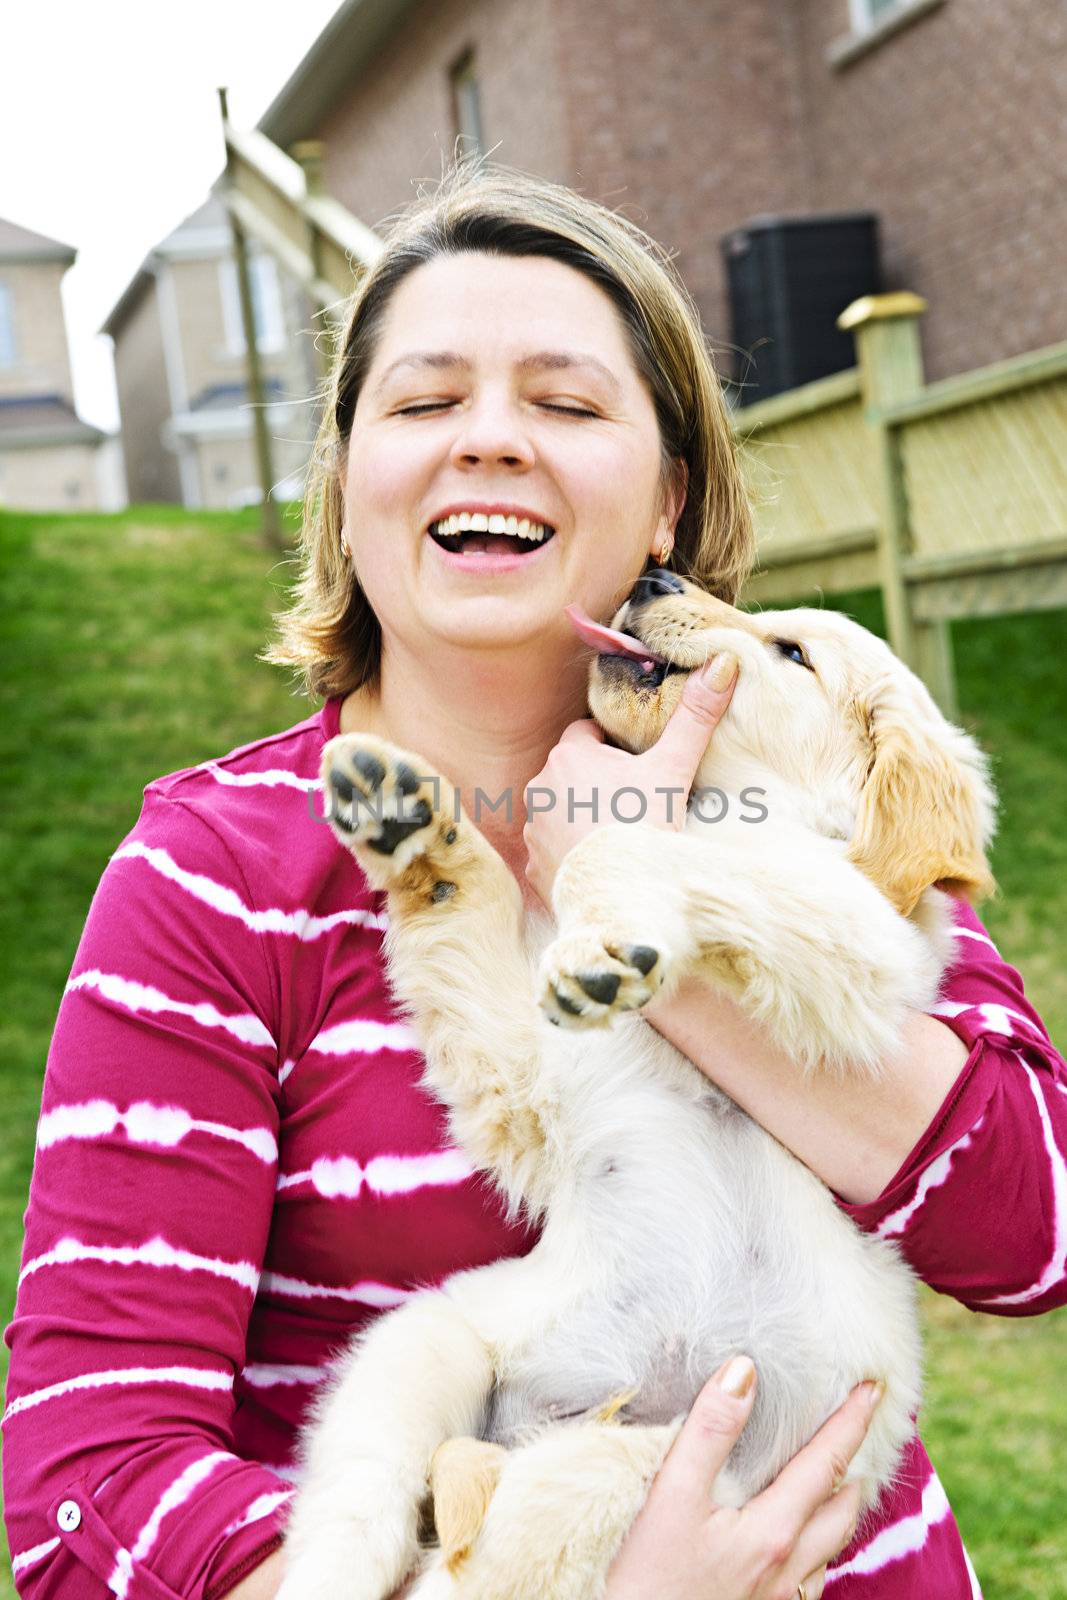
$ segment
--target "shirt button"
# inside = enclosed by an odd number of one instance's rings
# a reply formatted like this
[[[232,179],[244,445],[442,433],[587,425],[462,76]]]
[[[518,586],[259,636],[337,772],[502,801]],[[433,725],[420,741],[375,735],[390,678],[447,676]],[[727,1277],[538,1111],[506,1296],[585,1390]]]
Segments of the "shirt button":
[[[68,1499],[61,1503],[57,1512],[57,1522],[60,1528],[68,1532],[74,1531],[80,1526],[81,1518],[81,1512],[77,1502]]]

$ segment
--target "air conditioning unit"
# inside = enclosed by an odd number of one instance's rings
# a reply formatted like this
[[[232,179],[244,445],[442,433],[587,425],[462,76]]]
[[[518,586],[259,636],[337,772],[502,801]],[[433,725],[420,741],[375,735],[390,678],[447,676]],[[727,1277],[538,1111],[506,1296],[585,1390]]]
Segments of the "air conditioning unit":
[[[836,319],[853,300],[882,290],[877,216],[868,212],[836,215],[758,217],[728,234],[722,241],[729,293],[737,404],[744,406],[855,365],[853,337],[837,330]]]

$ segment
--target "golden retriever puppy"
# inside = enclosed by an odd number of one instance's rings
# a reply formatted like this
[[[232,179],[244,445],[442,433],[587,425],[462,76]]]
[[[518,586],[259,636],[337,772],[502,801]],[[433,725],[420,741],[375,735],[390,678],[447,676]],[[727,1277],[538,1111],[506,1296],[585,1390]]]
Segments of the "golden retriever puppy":
[[[639,1018],[650,995],[692,974],[729,994],[791,1053],[799,1071],[876,1074],[893,1055],[907,1011],[931,1006],[949,953],[947,890],[974,897],[991,887],[985,856],[995,809],[984,757],[882,642],[842,615],[811,609],[745,615],[666,572],[642,578],[610,630],[576,619],[596,651],[589,706],[612,739],[637,752],[656,740],[679,699],[686,674],[723,649],[740,657],[740,680],[702,764],[683,833],[615,823],[595,829],[566,856],[553,889],[554,923],[527,916],[509,870],[418,756],[359,733],[330,741],[322,769],[334,830],[389,899],[389,974],[426,1054],[425,1083],[447,1106],[454,1140],[542,1230],[530,1255],[458,1274],[379,1320],[338,1365],[304,1441],[306,1475],[288,1528],[285,1600],[383,1600],[421,1563],[418,1600],[593,1600],[685,1412],[708,1375],[731,1353],[749,1352],[760,1373],[755,1410],[714,1490],[721,1503],[740,1504],[766,1484],[862,1378],[883,1378],[887,1393],[852,1468],[870,1505],[894,1472],[920,1397],[920,1353],[910,1273],[889,1243],[859,1232],[820,1181]],[[419,1516],[431,1487],[441,1548],[419,1554]]]

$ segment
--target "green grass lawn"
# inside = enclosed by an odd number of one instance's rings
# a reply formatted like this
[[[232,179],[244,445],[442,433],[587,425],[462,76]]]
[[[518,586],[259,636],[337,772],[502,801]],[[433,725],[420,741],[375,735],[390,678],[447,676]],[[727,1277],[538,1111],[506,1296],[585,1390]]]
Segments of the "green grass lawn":
[[[7,790],[0,862],[6,893],[0,906],[0,960],[6,980],[0,1012],[0,1055],[5,1113],[0,1143],[0,1305],[5,1321],[13,1302],[42,1073],[52,1024],[92,893],[108,856],[136,819],[142,787],[152,778],[289,725],[310,710],[280,673],[254,660],[287,588],[290,569],[263,551],[254,513],[198,514],[152,506],[99,517],[0,515],[0,757]],[[1067,1530],[1062,1487],[1067,1478],[1067,1389],[1060,1376],[1067,1313],[1031,1320],[975,1317],[948,1301],[925,1296],[930,1366],[924,1432],[990,1600],[1067,1600]],[[1051,613],[956,626],[956,653],[964,718],[995,757],[1003,823],[994,862],[1002,893],[983,913],[1006,954],[1024,971],[1031,995],[1061,1045],[1067,1040],[1067,837],[1067,693],[1063,642],[1067,613]],[[847,596],[846,609],[879,626],[877,596]],[[1,1600],[14,1595],[9,1580],[0,1576]]]

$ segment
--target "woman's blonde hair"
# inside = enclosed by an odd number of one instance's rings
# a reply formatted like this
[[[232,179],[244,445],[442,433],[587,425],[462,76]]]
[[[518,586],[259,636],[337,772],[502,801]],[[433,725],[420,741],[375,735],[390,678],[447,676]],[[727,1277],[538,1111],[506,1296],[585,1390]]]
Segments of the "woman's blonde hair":
[[[293,606],[277,618],[279,636],[263,659],[298,668],[309,694],[324,698],[345,694],[378,676],[381,642],[380,627],[340,546],[344,509],[338,470],[348,446],[357,397],[373,362],[391,295],[414,269],[438,256],[474,252],[517,257],[546,256],[585,274],[609,296],[622,319],[635,363],[653,398],[661,436],[665,483],[681,458],[688,478],[686,502],[676,529],[672,566],[717,596],[733,602],[754,560],[754,534],[726,406],[695,308],[665,252],[646,233],[625,218],[567,188],[518,172],[480,164],[457,167],[435,191],[401,214],[387,233],[384,252],[361,280],[351,300],[332,373],[308,482],[300,541],[300,574]]]

